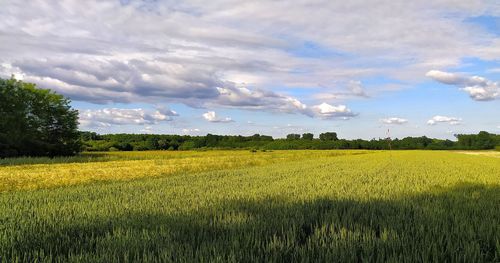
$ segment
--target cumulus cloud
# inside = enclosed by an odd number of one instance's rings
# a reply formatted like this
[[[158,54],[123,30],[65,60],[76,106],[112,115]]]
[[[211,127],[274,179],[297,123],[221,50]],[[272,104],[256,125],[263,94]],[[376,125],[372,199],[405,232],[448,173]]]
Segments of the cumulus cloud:
[[[435,125],[439,123],[446,123],[452,125],[459,125],[462,123],[462,119],[460,118],[444,116],[437,115],[428,120],[427,123],[429,125]]]
[[[227,117],[222,118],[216,115],[217,114],[213,111],[208,111],[202,115],[204,119],[210,122],[223,123],[233,122],[233,120],[231,118]]]
[[[255,89],[251,89],[244,87],[216,87],[220,95],[217,100],[217,104],[227,106],[249,109],[264,109],[290,113],[303,112],[307,107],[307,106],[295,98],[270,91]]]
[[[408,121],[407,119],[396,117],[391,117],[389,118],[385,118],[380,120],[382,123],[387,124],[394,124],[401,125],[407,123]]]
[[[469,94],[469,95],[473,100],[482,101],[488,101],[496,99],[500,99],[500,86],[499,82],[495,82],[479,76],[467,76],[459,74],[445,72],[436,70],[432,70],[427,72],[426,76],[445,84],[457,86],[462,90]]]
[[[174,111],[169,110],[165,108],[161,108],[153,112],[149,112],[141,108],[135,109],[105,108],[103,109],[92,110],[90,109],[80,111],[79,117],[80,125],[86,127],[109,127],[113,125],[147,125],[156,124],[160,122],[172,120],[172,116],[178,116],[178,114]]]
[[[431,70],[426,73],[426,76],[445,84],[454,85],[456,85],[461,84],[466,82],[466,78],[462,77],[457,74],[445,72],[437,70]]]
[[[349,119],[358,115],[357,113],[353,113],[347,106],[343,105],[331,105],[327,103],[321,103],[323,104],[316,105],[310,108],[309,111],[313,116],[316,116],[324,119],[339,118],[345,119]]]

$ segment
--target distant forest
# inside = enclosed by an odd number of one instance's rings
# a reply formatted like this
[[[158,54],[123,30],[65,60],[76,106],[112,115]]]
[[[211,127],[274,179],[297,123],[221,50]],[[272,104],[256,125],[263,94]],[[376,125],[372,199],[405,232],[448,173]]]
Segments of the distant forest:
[[[408,137],[401,139],[393,139],[383,138],[368,140],[359,139],[353,140],[339,139],[334,131],[320,134],[316,139],[312,133],[296,134],[289,134],[286,139],[275,139],[270,136],[257,134],[250,136],[236,136],[207,134],[206,136],[136,134],[114,134],[100,135],[94,132],[80,132],[84,151],[132,151],[155,150],[184,150],[207,149],[234,149],[267,150],[315,149],[360,149],[383,150],[391,149],[404,150],[417,149],[440,150],[475,150],[500,149],[500,135],[492,134],[483,131],[477,134],[462,134],[456,135],[457,141],[446,140],[423,137]]]

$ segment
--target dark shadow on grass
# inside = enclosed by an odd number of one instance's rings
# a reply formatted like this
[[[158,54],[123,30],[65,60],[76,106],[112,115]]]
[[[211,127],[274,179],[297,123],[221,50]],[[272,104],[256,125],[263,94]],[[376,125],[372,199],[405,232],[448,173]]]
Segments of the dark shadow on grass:
[[[207,261],[252,262],[435,262],[498,262],[500,258],[500,187],[488,187],[481,185],[466,184],[449,189],[437,189],[431,193],[403,197],[394,201],[378,200],[361,201],[325,198],[312,201],[292,202],[276,198],[253,201],[227,201],[216,206],[187,214],[169,215],[158,213],[129,213],[114,217],[97,219],[55,227],[26,231],[12,244],[4,258],[8,260],[24,254],[29,261],[36,259],[47,259],[48,255],[63,261],[74,260],[109,262],[114,261],[179,261],[192,262]]]

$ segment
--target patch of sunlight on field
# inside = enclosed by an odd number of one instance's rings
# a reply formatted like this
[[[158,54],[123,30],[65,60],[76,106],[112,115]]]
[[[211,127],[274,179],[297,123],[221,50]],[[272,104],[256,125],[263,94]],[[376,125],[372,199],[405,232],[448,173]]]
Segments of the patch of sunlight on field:
[[[500,158],[500,151],[459,151],[458,153],[466,154],[471,155],[485,156],[492,157]]]
[[[238,151],[157,151],[135,152],[87,153],[75,157],[57,158],[22,158],[4,159],[0,169],[0,191],[25,190],[72,185],[102,181],[111,181],[137,179],[137,178],[165,176],[175,174],[197,173],[197,172],[255,166],[268,164],[329,156],[347,155],[368,153],[370,151],[272,151],[260,152]]]

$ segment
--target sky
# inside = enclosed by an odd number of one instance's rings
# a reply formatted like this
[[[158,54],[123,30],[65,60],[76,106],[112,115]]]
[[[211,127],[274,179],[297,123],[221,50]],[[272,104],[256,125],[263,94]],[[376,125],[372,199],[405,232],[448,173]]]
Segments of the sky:
[[[204,135],[208,133],[252,135],[256,133],[282,137],[290,133],[315,133],[334,131],[342,138],[384,138],[389,133],[390,137],[422,136],[452,139],[454,134],[484,131],[500,134],[500,0],[445,0],[423,1],[389,0],[360,1],[300,0],[273,1],[187,0],[183,1],[85,0],[38,0],[22,1],[0,0],[0,78],[14,77],[60,93],[70,98],[72,107],[80,111],[80,129],[102,133],[142,133]]]

